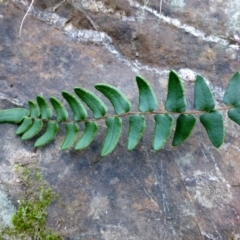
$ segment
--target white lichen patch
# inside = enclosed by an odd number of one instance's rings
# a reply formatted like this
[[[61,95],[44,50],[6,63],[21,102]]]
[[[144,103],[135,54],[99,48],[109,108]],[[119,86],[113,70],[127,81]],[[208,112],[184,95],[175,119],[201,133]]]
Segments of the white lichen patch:
[[[240,21],[240,12],[237,12],[233,14],[229,20],[228,24],[230,29],[234,31],[239,31]],[[240,5],[238,7],[238,9],[240,9]],[[238,1],[239,5],[240,3],[240,1],[239,3]]]
[[[180,173],[186,185],[186,187],[193,199],[194,199],[201,205],[206,208],[212,208],[216,207],[220,209],[224,206],[223,202],[227,204],[232,200],[232,195],[231,190],[228,183],[220,171],[216,164],[207,167],[210,169],[193,170],[189,171],[182,171],[182,169],[188,167],[189,169],[194,165],[194,161],[198,159],[190,153],[186,153],[186,155],[175,160],[179,167]]]
[[[9,200],[6,192],[2,186],[0,186],[0,231],[3,228],[7,227],[11,227],[12,225],[12,224],[11,220],[13,216],[16,211],[15,207],[12,204],[10,200]]]
[[[170,3],[172,7],[175,7],[182,8],[186,5],[185,0],[171,0],[171,3]]]
[[[75,8],[79,9],[83,9],[89,11],[91,11],[95,13],[100,12],[109,12],[109,9],[105,6],[104,2],[100,1],[88,0],[84,0],[78,1],[80,0],[75,0],[71,2],[73,3],[71,4],[73,4]]]
[[[194,160],[194,156],[190,153],[186,153],[186,155],[178,159],[176,159],[176,164],[177,162],[178,166],[188,166],[193,164]]]
[[[221,205],[220,203],[224,203],[223,202],[227,203],[231,201],[232,197],[232,195],[229,189],[228,185],[223,182],[222,179],[215,175],[211,172],[205,172],[197,170],[193,174],[193,175],[195,179],[196,185],[193,191],[194,191],[194,198],[203,206],[207,208],[212,208]]]
[[[195,81],[195,80],[197,73],[196,73],[190,69],[186,68],[182,69],[179,70],[179,75],[183,81],[190,82]]]
[[[192,202],[187,201],[187,199],[184,200],[184,205],[182,206],[183,210],[183,215],[186,216],[195,216],[196,214],[195,210],[192,204],[190,203]]]
[[[115,14],[116,17],[122,18],[126,16],[126,14],[124,11],[120,10],[116,10],[114,4],[111,5],[113,6],[107,6],[104,2],[104,1],[86,0],[73,0],[71,3],[76,9],[93,12],[94,13],[98,13],[98,12],[110,14]]]
[[[99,219],[106,214],[109,208],[109,201],[107,197],[97,196],[95,196],[92,200],[90,204],[90,210],[88,215],[92,217],[94,219]]]
[[[227,1],[221,0],[215,1],[217,0],[210,0],[209,4],[211,13],[212,12],[216,12],[216,9],[222,8],[224,11],[227,18],[227,22],[228,30],[239,32],[240,20],[240,11],[239,13],[240,5],[240,1],[238,0]]]
[[[181,23],[178,19],[169,17],[159,13],[158,11],[148,6],[139,4],[137,1],[132,0],[128,0],[130,5],[142,11],[145,11],[151,14],[162,21],[166,23],[184,31],[207,42],[211,42],[218,43],[224,46],[230,47],[233,49],[237,50],[239,49],[239,45],[237,44],[233,44],[229,45],[230,43],[225,37],[225,39],[221,37],[212,35],[208,35],[204,32],[191,25]]]

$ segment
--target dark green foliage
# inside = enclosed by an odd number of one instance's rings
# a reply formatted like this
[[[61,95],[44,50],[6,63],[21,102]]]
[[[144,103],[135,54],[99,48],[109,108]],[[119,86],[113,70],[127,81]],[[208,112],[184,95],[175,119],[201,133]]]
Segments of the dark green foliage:
[[[40,132],[43,126],[43,121],[41,119],[35,118],[33,121],[33,123],[31,127],[29,128],[28,129],[22,136],[22,140],[28,140],[32,138]]]
[[[73,122],[74,123],[70,122],[69,123],[65,123],[66,134],[65,137],[64,141],[61,147],[62,150],[66,150],[73,146],[74,143],[77,137],[79,130],[78,124]]]
[[[213,98],[212,92],[211,91],[203,78],[203,77],[198,75],[196,78],[194,89],[194,105],[195,109],[202,111],[210,111],[214,109],[215,105]]]
[[[25,117],[21,124],[18,128],[15,133],[17,134],[15,135],[21,135],[27,131],[32,125],[32,118],[28,117]]]
[[[235,108],[233,108],[228,111],[228,115],[230,119],[240,125],[240,72],[236,72],[231,79],[228,86],[223,100],[225,104],[229,106],[233,106]]]
[[[107,130],[107,134],[105,139],[103,145],[101,152],[101,156],[105,156],[112,152],[115,147],[116,146],[121,135],[122,124],[122,120],[118,117],[110,117],[106,119],[106,124],[108,128]]]
[[[34,145],[36,147],[40,147],[44,146],[49,143],[56,137],[59,127],[57,123],[58,122],[53,121],[49,121],[47,124],[47,127],[45,132],[42,136],[38,138]]]
[[[20,124],[16,132],[17,135],[21,135],[23,140],[31,139],[41,131],[44,125],[47,125],[46,129],[36,141],[35,147],[40,147],[46,145],[56,137],[60,123],[64,124],[65,128],[65,137],[61,147],[63,151],[75,146],[75,150],[81,150],[89,146],[97,134],[98,130],[97,120],[105,119],[107,130],[100,155],[105,156],[112,152],[116,146],[121,135],[122,127],[122,117],[129,117],[129,126],[127,147],[129,151],[136,147],[144,132],[146,127],[145,115],[154,115],[155,125],[152,146],[155,151],[162,149],[171,134],[173,127],[173,114],[177,114],[176,129],[173,138],[172,145],[176,146],[180,144],[189,137],[195,125],[196,121],[195,115],[201,114],[200,121],[206,130],[209,138],[215,147],[220,147],[224,139],[224,125],[223,118],[219,111],[228,110],[229,118],[240,125],[240,72],[235,73],[231,79],[224,97],[224,103],[229,106],[215,109],[215,104],[212,92],[202,76],[197,75],[194,88],[194,108],[198,111],[186,111],[186,100],[184,88],[181,80],[176,72],[171,70],[169,74],[167,98],[165,102],[165,107],[166,111],[157,110],[158,104],[156,97],[148,81],[138,75],[136,78],[139,94],[139,112],[129,112],[131,108],[131,103],[121,91],[115,87],[108,84],[102,83],[96,84],[95,88],[108,98],[114,109],[116,115],[109,116],[105,116],[107,112],[107,107],[99,97],[94,93],[82,88],[76,87],[74,89],[75,95],[69,92],[63,91],[62,95],[70,107],[73,113],[73,120],[69,119],[68,113],[62,102],[58,99],[54,97],[50,97],[51,104],[56,113],[56,117],[52,119],[52,108],[45,98],[41,96],[36,96],[37,104],[33,101],[29,101],[29,110],[24,108],[17,108],[0,111],[0,123],[18,123]],[[80,122],[84,122],[84,129],[78,140],[76,140],[80,130],[79,125]],[[87,106],[92,112],[93,118],[87,118]]]
[[[228,112],[228,116],[231,120],[235,122],[239,125],[240,125],[240,106],[236,106],[236,107],[229,110]]]
[[[240,105],[240,72],[236,72],[233,76],[230,81],[223,100],[226,105],[231,106],[235,106]]]
[[[129,125],[128,143],[128,150],[131,150],[135,148],[142,136],[145,130],[146,126],[146,122],[144,116],[139,114],[135,114],[135,115],[130,116],[129,121],[130,124]]]
[[[95,88],[101,92],[109,99],[113,106],[116,114],[120,114],[124,113],[129,112],[131,108],[131,104],[129,100],[123,95],[123,93],[116,88],[110,85],[106,84],[99,84],[95,85]]]
[[[85,122],[85,129],[83,134],[80,138],[75,147],[75,150],[81,150],[87,147],[93,140],[97,133],[98,129],[98,125],[94,122]]]
[[[107,112],[107,108],[100,98],[99,99],[96,95],[91,92],[87,90],[82,88],[76,88],[78,87],[74,88],[75,93],[76,93],[81,100],[86,103],[86,105],[90,108],[93,113],[94,118],[100,118],[104,116],[105,116],[106,112]]]
[[[196,122],[196,119],[193,115],[189,114],[180,114],[177,119],[177,123],[175,132],[172,144],[174,146],[176,146],[180,144],[189,137],[194,127]]]
[[[173,124],[173,119],[171,115],[167,114],[156,114],[154,117],[155,121],[155,125],[153,142],[152,145],[153,145],[153,149],[156,151],[162,148],[168,139],[172,130]]]
[[[28,101],[30,112],[30,117],[32,118],[36,118],[40,116],[40,110],[38,104],[33,101],[29,100],[31,101]]]
[[[74,119],[75,121],[79,121],[84,120],[87,116],[87,112],[85,108],[78,98],[71,94],[71,93],[65,91],[61,93],[65,99],[68,103],[72,110],[74,115]]]
[[[14,109],[1,110],[0,113],[0,123],[20,123],[23,119],[29,115],[29,110],[22,108],[16,108]]]
[[[52,116],[53,115],[52,110],[46,99],[41,96],[37,96],[36,100],[40,110],[41,119],[50,119]]]
[[[53,107],[56,112],[57,116],[57,120],[58,122],[65,121],[68,119],[68,113],[66,109],[59,99],[58,99],[54,97],[50,97],[50,101]]]
[[[137,76],[136,79],[139,91],[139,111],[143,112],[154,111],[157,107],[157,102],[156,97],[149,83],[143,78],[139,76]]]
[[[186,109],[186,102],[184,88],[181,81],[179,77],[175,71],[171,70],[169,76],[168,86],[168,90],[167,99],[165,103],[165,108],[167,111],[181,113],[185,111]]]
[[[204,113],[204,114],[200,116],[200,120],[207,132],[208,136],[210,140],[216,148],[220,147],[222,144],[224,140],[224,127],[222,114],[215,110],[208,113]]]

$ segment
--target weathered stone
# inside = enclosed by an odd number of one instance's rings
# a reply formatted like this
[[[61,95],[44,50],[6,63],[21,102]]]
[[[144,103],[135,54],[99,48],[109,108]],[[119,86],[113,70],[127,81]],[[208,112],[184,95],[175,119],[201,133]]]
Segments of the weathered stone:
[[[163,1],[162,15],[159,15],[159,1],[152,0],[144,7],[144,1],[66,1],[54,8],[61,1],[36,1],[30,16],[25,19],[21,37],[18,37],[19,27],[27,7],[22,0],[0,2],[0,103],[1,109],[24,105],[39,94],[46,97],[55,96],[61,98],[61,90],[72,91],[73,87],[80,86],[91,90],[103,99],[109,107],[109,113],[114,112],[108,101],[94,89],[94,84],[101,82],[112,84],[120,89],[133,104],[133,109],[137,110],[138,96],[135,80],[136,73],[145,77],[151,84],[162,107],[166,97],[168,71],[172,68],[177,70],[183,78],[189,109],[193,109],[193,84],[196,73],[201,74],[207,78],[218,105],[222,105],[224,91],[232,74],[239,69],[240,52],[238,39],[239,31],[232,26],[239,23],[237,1],[228,4],[223,1]],[[226,127],[226,141],[220,149],[215,149],[211,144],[203,127],[198,123],[191,137],[178,147],[172,147],[170,139],[163,149],[156,153],[151,150],[151,144],[153,133],[153,119],[151,115],[147,120],[147,129],[137,148],[129,153],[126,149],[126,142],[128,130],[128,118],[123,120],[124,129],[118,145],[112,154],[104,158],[99,157],[102,143],[106,132],[105,122],[101,121],[99,134],[88,148],[80,152],[72,150],[61,152],[60,147],[65,133],[62,127],[55,141],[51,144],[34,152],[34,140],[24,142],[14,135],[16,125],[1,125],[0,138],[0,157],[1,181],[10,193],[9,199],[17,199],[20,184],[12,168],[17,161],[27,165],[30,161],[38,162],[43,171],[44,177],[59,195],[60,205],[57,201],[49,209],[49,217],[48,226],[59,232],[66,239],[140,239],[237,239],[240,233],[239,202],[240,193],[239,158],[239,127],[224,115]],[[228,15],[223,9],[229,9]]]

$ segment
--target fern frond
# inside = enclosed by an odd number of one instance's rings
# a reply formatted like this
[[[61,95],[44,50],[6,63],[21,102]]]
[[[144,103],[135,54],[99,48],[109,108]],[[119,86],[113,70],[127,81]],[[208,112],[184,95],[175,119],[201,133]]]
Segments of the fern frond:
[[[209,138],[215,147],[219,147],[223,144],[225,134],[223,117],[220,111],[227,110],[230,119],[240,125],[240,72],[234,74],[230,81],[224,97],[223,101],[227,106],[216,109],[212,92],[203,77],[199,75],[196,78],[194,89],[194,107],[197,111],[186,111],[186,98],[183,84],[177,73],[172,69],[169,74],[167,98],[165,102],[165,111],[157,110],[158,104],[154,91],[147,80],[139,76],[135,76],[139,94],[138,112],[130,112],[132,104],[119,89],[111,85],[103,83],[96,84],[95,88],[105,96],[111,103],[116,115],[106,115],[108,110],[104,102],[94,93],[83,88],[77,87],[73,88],[76,95],[63,90],[62,95],[73,113],[73,119],[69,119],[69,114],[63,103],[58,98],[51,96],[49,99],[51,104],[42,96],[38,95],[35,101],[28,101],[29,109],[23,108],[16,108],[4,110],[0,110],[0,123],[14,123],[19,125],[16,131],[16,135],[20,135],[23,140],[28,140],[39,134],[39,136],[34,145],[36,147],[41,147],[46,145],[55,139],[59,129],[59,124],[65,125],[65,137],[61,147],[62,150],[66,150],[74,146],[75,150],[82,150],[89,146],[96,136],[98,131],[98,126],[97,121],[105,119],[105,123],[107,127],[107,132],[102,146],[101,155],[105,156],[111,153],[116,146],[121,136],[122,128],[122,118],[129,117],[129,125],[127,147],[128,150],[132,150],[136,147],[144,133],[146,126],[145,115],[154,115],[155,125],[152,146],[155,151],[162,149],[169,138],[173,129],[174,123],[172,115],[177,114],[176,127],[173,138],[172,145],[177,146],[186,140],[191,134],[196,123],[196,116],[200,115],[200,121],[207,132]],[[79,123],[84,122],[84,130],[77,141],[80,129]],[[93,118],[88,118],[87,108],[92,111]],[[45,133],[41,133],[41,131],[46,123]],[[57,116],[53,117],[53,108]]]
[[[40,110],[38,104],[36,102],[29,100],[31,101],[28,101],[30,112],[30,117],[33,118],[38,118],[40,115]]]
[[[228,111],[228,116],[231,120],[235,122],[239,125],[240,125],[240,106],[237,106],[233,108]]]
[[[22,138],[22,140],[28,140],[32,138],[38,134],[42,129],[43,127],[43,123],[42,119],[35,118],[33,121],[33,123],[29,129],[27,129],[27,131],[23,133]]]
[[[33,122],[32,118],[28,117],[25,117],[24,119],[18,128],[15,133],[17,134],[15,135],[22,135],[24,133],[31,127]]]
[[[213,100],[213,95],[209,87],[206,83],[202,76],[197,75],[194,88],[194,108],[201,111],[210,111],[214,109],[215,105],[214,98]]]
[[[80,138],[78,142],[76,143],[75,150],[81,150],[87,147],[88,147],[95,137],[97,133],[98,129],[98,127],[96,123],[94,122],[85,122],[85,129],[83,134]]]
[[[230,80],[230,81],[223,99],[224,103],[229,106],[239,106],[240,104],[240,72],[236,72],[232,77]]]
[[[171,70],[169,75],[168,84],[168,89],[167,98],[165,104],[165,109],[170,112],[176,112],[181,113],[185,111],[186,109],[186,101],[184,88],[182,83],[179,77],[175,71]]]
[[[52,141],[56,136],[58,132],[59,127],[57,122],[55,121],[50,121],[47,123],[47,127],[44,134],[37,139],[34,145],[34,147],[40,147],[44,146]]]
[[[143,115],[139,114],[135,114],[135,115],[130,116],[129,121],[129,126],[128,143],[128,150],[133,150],[136,146],[141,138],[145,130],[146,126],[146,121]]]
[[[87,116],[87,112],[85,108],[81,102],[77,97],[70,93],[66,91],[64,91],[63,90],[62,95],[68,103],[74,115],[74,119],[75,121],[79,121],[84,120]]]
[[[154,111],[157,107],[157,100],[155,95],[149,83],[143,78],[137,75],[136,80],[139,91],[139,111],[144,112],[149,112]]]
[[[155,151],[160,150],[164,145],[168,139],[171,133],[173,126],[173,118],[171,115],[167,114],[156,114],[154,117],[155,120],[154,135],[152,146]]]
[[[68,113],[66,109],[59,99],[58,99],[54,97],[50,97],[50,101],[57,115],[57,121],[59,122],[66,121],[68,118]]]
[[[0,113],[0,123],[20,123],[24,118],[24,117],[29,115],[29,110],[24,108],[13,108],[15,109],[11,109],[1,110]]]
[[[180,114],[177,119],[176,129],[175,132],[172,144],[173,146],[177,146],[179,145],[189,137],[194,127],[196,122],[196,118],[191,114]]]
[[[62,144],[61,148],[62,150],[66,150],[72,147],[77,137],[79,131],[79,127],[77,123],[73,122],[69,122],[64,124],[66,132],[65,138]]]
[[[75,92],[82,101],[86,103],[86,105],[90,108],[93,113],[94,118],[100,118],[104,116],[107,112],[107,108],[105,104],[104,104],[100,98],[99,98],[93,93],[89,91],[82,88],[75,87],[74,90]]]
[[[101,152],[101,156],[105,156],[112,152],[116,146],[121,135],[122,125],[122,120],[118,117],[110,117],[106,119],[107,131],[106,137],[103,144]]]
[[[207,132],[208,136],[210,140],[216,148],[219,148],[222,144],[224,140],[224,136],[225,136],[223,119],[222,114],[218,111],[213,110],[213,111],[206,113],[200,116],[200,120]]]
[[[113,86],[112,86],[108,84],[96,84],[95,87],[97,90],[101,92],[109,99],[113,106],[116,114],[120,115],[120,114],[124,113],[129,112],[131,108],[131,104],[129,100],[126,98],[122,92]]]
[[[41,119],[45,120],[46,119],[50,119],[52,117],[53,113],[51,108],[49,104],[45,98],[41,96],[37,96],[36,100],[40,110]]]

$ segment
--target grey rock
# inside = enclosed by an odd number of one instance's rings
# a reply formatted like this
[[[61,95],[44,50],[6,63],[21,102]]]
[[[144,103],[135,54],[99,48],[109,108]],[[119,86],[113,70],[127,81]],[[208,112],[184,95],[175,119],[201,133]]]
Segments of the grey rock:
[[[168,71],[172,68],[179,72],[184,81],[189,109],[193,109],[193,83],[195,74],[201,74],[207,79],[219,106],[225,89],[232,74],[239,69],[240,52],[239,47],[239,31],[235,26],[239,25],[238,0],[228,4],[222,1],[163,1],[162,14],[159,14],[159,1],[149,1],[147,5],[140,1],[64,1],[58,5],[59,1],[35,1],[34,7],[24,21],[21,37],[18,37],[19,26],[30,2],[14,0],[0,3],[0,87],[0,106],[2,110],[16,105],[12,99],[27,107],[27,101],[41,94],[46,97],[55,96],[61,98],[61,90],[71,91],[76,85],[86,88],[97,94],[109,107],[109,114],[113,113],[112,107],[94,88],[94,84],[101,82],[108,83],[119,88],[133,104],[133,110],[137,109],[138,97],[135,75],[139,74],[147,78],[156,93],[159,103],[163,104],[166,97]],[[16,181],[13,167],[16,162],[37,162],[42,169],[44,177],[60,197],[62,204],[53,203],[49,209],[48,226],[57,231],[66,239],[100,239],[104,240],[119,239],[170,239],[237,239],[240,233],[239,202],[240,193],[239,160],[239,127],[225,116],[226,138],[222,148],[216,149],[212,146],[203,127],[198,123],[191,137],[178,147],[171,147],[171,138],[163,149],[156,153],[151,150],[151,144],[153,132],[153,117],[147,118],[147,129],[136,149],[130,152],[125,149],[128,130],[128,118],[123,120],[124,127],[122,136],[118,145],[112,154],[104,158],[100,158],[100,150],[106,131],[105,123],[101,121],[99,134],[88,148],[79,152],[72,150],[62,152],[60,148],[65,129],[61,128],[56,140],[49,145],[34,152],[34,140],[24,142],[14,135],[16,126],[8,124],[0,126],[0,167],[1,171],[0,180],[11,193],[9,199],[15,199],[20,187],[7,184]]]

